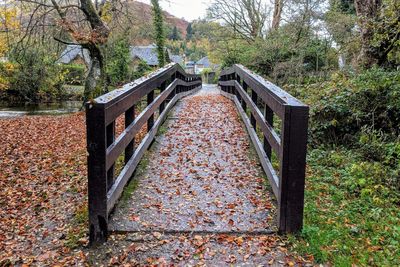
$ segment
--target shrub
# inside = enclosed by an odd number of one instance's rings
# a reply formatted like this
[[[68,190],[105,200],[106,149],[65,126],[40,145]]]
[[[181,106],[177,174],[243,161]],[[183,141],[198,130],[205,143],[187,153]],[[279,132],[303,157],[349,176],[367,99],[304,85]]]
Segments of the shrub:
[[[82,65],[74,64],[68,64],[66,65],[62,65],[62,68],[65,73],[65,81],[67,84],[74,85],[83,85],[85,80],[85,77],[86,67]]]
[[[132,78],[134,79],[138,79],[145,75],[151,71],[152,71],[152,69],[145,61],[141,60],[140,60],[136,69],[133,73]]]
[[[108,47],[108,51],[106,51],[107,58],[106,63],[106,69],[107,75],[111,85],[120,85],[130,80],[132,72],[130,67],[131,59],[130,54],[129,43],[125,39],[121,39],[112,44]]]
[[[13,61],[14,59],[15,70],[10,78],[10,85],[7,91],[8,95],[12,96],[23,101],[35,102],[40,100],[56,98],[63,93],[62,88],[65,79],[64,74],[66,73],[62,70],[61,66],[56,63],[56,59],[50,55],[45,51],[41,51],[34,48],[26,48],[23,53],[13,54]]]
[[[318,84],[306,85],[301,86],[297,85],[293,88],[289,86],[288,88],[294,95],[303,99],[306,103],[310,104],[311,109],[310,138],[314,144],[323,144],[330,143],[350,145],[357,143],[360,132],[363,127],[368,127],[371,129],[376,129],[387,135],[396,136],[400,134],[400,95],[400,73],[393,71],[386,71],[382,69],[375,68],[361,72],[359,75],[352,73],[335,73],[330,81]]]
[[[0,91],[4,91],[3,92],[9,89],[10,85],[10,80],[13,75],[14,75],[15,69],[15,65],[9,62],[0,62]]]

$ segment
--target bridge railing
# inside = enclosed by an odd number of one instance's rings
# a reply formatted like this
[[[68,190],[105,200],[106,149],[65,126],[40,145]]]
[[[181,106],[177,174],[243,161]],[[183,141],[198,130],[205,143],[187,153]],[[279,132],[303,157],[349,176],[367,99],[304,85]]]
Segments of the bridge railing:
[[[169,111],[179,99],[197,89],[201,88],[202,81],[200,76],[188,74],[177,64],[170,64],[165,67],[146,76],[98,98],[86,104],[87,143],[88,159],[88,186],[89,208],[90,242],[94,243],[106,241],[108,232],[108,219],[111,212],[122,193],[125,186],[133,174],[142,157],[151,144],[159,128],[165,119]],[[125,127],[120,135],[116,138],[116,121],[122,114],[125,118]],[[140,114],[135,117],[135,106],[147,95],[147,106]],[[147,134],[136,148],[135,146],[135,137],[147,123]],[[116,162],[121,160],[123,156],[123,164],[121,172],[116,178],[115,172]],[[159,96],[155,97],[155,88],[160,90]],[[160,114],[155,122],[155,114],[158,109]]]
[[[231,68],[221,72],[219,84],[224,94],[234,100],[245,123],[251,138],[278,203],[278,226],[280,232],[291,233],[301,231],[303,220],[305,173],[309,108],[286,92],[240,65],[235,65]],[[280,124],[280,129],[274,129],[274,119],[276,124]],[[278,160],[279,164],[273,162]]]

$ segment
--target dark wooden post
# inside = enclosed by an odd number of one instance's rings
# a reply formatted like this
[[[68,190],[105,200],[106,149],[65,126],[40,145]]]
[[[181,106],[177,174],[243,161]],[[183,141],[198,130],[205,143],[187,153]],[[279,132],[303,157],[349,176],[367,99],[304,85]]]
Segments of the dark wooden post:
[[[106,129],[107,149],[115,140],[115,121],[114,121],[108,125]],[[111,188],[114,181],[115,165],[113,164],[107,172],[107,190],[109,190]]]
[[[152,128],[154,124],[154,114],[152,114],[148,120],[147,123],[147,131],[149,132]],[[147,96],[147,106],[151,104],[154,100],[154,90],[152,90]]]
[[[264,104],[265,109],[264,110],[264,114],[265,120],[272,128],[273,126],[273,112],[271,108],[266,104]],[[263,142],[264,146],[264,150],[266,153],[267,157],[271,160],[271,158],[272,152],[271,147],[264,134],[264,138]]]
[[[171,99],[173,99],[175,97],[177,88],[175,87],[171,94]],[[177,80],[177,74],[176,72],[172,75],[171,79],[173,83],[175,80],[176,78]]]
[[[257,106],[258,98],[258,97],[257,93],[253,90],[250,92],[252,92],[251,97],[253,103]],[[255,131],[256,129],[256,120],[253,114],[251,112],[251,117],[250,122],[251,120],[251,124],[253,127]]]
[[[243,81],[243,88],[246,94],[247,94],[248,90],[248,86],[246,82]],[[247,112],[247,105],[245,101],[243,99],[242,102],[242,107],[245,112]]]
[[[282,131],[282,154],[280,170],[279,203],[279,210],[278,214],[279,232],[294,233],[301,230],[303,222],[304,196],[306,156],[308,120],[309,108],[306,106],[286,106],[283,120]]]
[[[241,96],[239,92],[239,90],[235,90],[236,96],[241,104],[242,101]],[[240,86],[241,82],[241,79],[239,75],[237,73],[236,75],[236,80],[239,84]]]
[[[166,88],[166,81],[164,81],[160,86],[160,94],[162,94],[162,93]],[[160,105],[159,110],[160,115],[164,110],[165,108],[165,101],[163,101]]]
[[[125,113],[125,128],[126,128],[134,121],[135,117],[135,106],[130,107]],[[135,138],[133,138],[133,139],[128,145],[125,150],[125,155],[124,160],[125,158],[125,164],[127,164],[129,160],[130,160],[134,153],[135,147],[134,149],[135,142]]]
[[[88,192],[89,214],[89,238],[90,244],[94,244],[103,242],[107,240],[108,215],[107,212],[107,181],[106,158],[106,147],[107,149],[106,138],[105,111],[102,107],[89,103],[86,106],[87,141],[88,161]]]

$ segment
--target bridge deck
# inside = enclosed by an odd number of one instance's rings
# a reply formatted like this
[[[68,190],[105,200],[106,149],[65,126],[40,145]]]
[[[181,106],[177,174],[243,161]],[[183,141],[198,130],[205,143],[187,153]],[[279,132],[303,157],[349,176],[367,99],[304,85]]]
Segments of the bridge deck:
[[[285,261],[285,248],[281,248],[278,236],[272,233],[276,229],[274,196],[266,187],[266,181],[243,124],[239,118],[234,103],[221,95],[216,86],[206,86],[197,94],[185,98],[176,105],[167,121],[164,133],[160,134],[146,157],[147,166],[134,177],[138,182],[136,189],[130,197],[120,201],[110,219],[109,231],[127,234],[122,236],[112,236],[104,249],[113,251],[124,258],[122,262],[133,261],[142,262],[151,259],[158,263],[198,264],[203,263],[219,266],[242,263],[260,264],[275,263],[280,260]]]
[[[264,177],[257,159],[250,146],[250,142],[245,129],[238,117],[234,103],[220,95],[217,87],[206,86],[200,92],[179,102],[170,115],[165,133],[159,136],[148,155],[148,163],[144,171],[135,178],[138,182],[137,188],[129,199],[120,202],[110,220],[110,230],[120,232],[132,231],[189,232],[253,232],[262,233],[271,232],[274,221],[274,205],[271,199],[272,194],[266,190]]]

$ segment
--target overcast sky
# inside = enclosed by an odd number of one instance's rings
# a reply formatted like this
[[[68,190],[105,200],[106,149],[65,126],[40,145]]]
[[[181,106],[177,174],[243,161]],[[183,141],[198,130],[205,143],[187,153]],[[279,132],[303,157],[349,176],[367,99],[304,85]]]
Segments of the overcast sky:
[[[179,18],[185,18],[188,22],[205,16],[207,7],[212,0],[160,0],[160,3],[163,9],[169,13]],[[138,1],[150,4],[150,0],[138,0]]]

